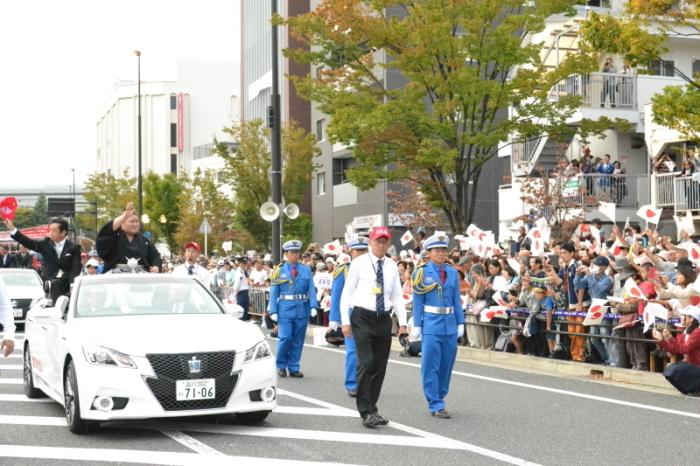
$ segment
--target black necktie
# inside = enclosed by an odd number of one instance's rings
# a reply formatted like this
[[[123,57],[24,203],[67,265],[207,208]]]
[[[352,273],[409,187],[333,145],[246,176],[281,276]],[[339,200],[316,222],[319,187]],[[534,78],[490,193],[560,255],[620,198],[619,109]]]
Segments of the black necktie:
[[[383,283],[383,263],[382,259],[377,261],[376,281],[379,288],[379,292],[376,296],[376,310],[379,315],[385,314],[385,309]]]
[[[194,275],[194,266],[192,265],[191,264],[188,268],[188,275]]]

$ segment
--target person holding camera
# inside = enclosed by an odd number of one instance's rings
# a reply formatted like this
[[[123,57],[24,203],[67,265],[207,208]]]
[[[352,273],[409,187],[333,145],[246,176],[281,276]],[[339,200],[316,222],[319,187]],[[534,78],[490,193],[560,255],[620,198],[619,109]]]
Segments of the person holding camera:
[[[692,396],[700,396],[700,308],[691,305],[684,308],[679,312],[683,317],[684,331],[674,338],[669,330],[665,329],[661,332],[655,328],[651,334],[661,347],[670,353],[684,355],[683,361],[668,366],[664,371],[664,375],[669,382],[682,393]]]
[[[431,416],[441,419],[450,419],[450,415],[445,409],[445,397],[448,393],[452,370],[456,357],[458,339],[464,335],[464,315],[461,303],[459,276],[456,270],[446,263],[447,255],[448,237],[443,233],[435,233],[424,242],[430,261],[426,264],[417,268],[412,277],[413,293],[413,327],[411,335],[414,339],[422,336],[421,354],[421,373],[423,389]]]

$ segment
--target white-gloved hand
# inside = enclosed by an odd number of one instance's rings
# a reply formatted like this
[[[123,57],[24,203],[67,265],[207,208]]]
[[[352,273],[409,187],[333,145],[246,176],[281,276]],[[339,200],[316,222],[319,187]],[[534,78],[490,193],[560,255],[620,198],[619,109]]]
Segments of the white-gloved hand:
[[[270,314],[270,319],[275,322],[279,321],[278,320],[277,314],[276,313],[274,314]]]
[[[329,321],[329,328],[334,331],[335,331],[340,327],[340,323],[336,321]]]
[[[317,316],[317,310],[315,308],[311,308],[310,313],[311,317],[314,318]]]
[[[465,329],[463,324],[457,326],[457,335],[458,339],[462,337],[463,337]]]
[[[421,327],[413,327],[410,333],[411,340],[416,341],[420,339],[422,334]]]

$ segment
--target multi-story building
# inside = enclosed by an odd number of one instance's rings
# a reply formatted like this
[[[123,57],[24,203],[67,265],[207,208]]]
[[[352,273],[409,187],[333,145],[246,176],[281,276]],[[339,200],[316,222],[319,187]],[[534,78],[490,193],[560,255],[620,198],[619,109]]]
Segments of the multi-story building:
[[[637,222],[636,212],[643,205],[650,204],[664,208],[665,216],[700,210],[700,196],[685,196],[691,189],[691,179],[677,176],[689,144],[678,132],[653,124],[651,98],[666,86],[687,84],[678,74],[690,76],[700,71],[700,43],[696,35],[678,35],[669,37],[666,45],[669,49],[642,74],[632,69],[626,70],[621,57],[612,56],[614,72],[571,76],[553,88],[549,97],[554,101],[567,94],[582,97],[581,107],[566,122],[574,127],[584,118],[596,120],[604,115],[614,120],[618,118],[629,122],[629,130],[608,130],[603,138],[591,138],[586,145],[578,137],[568,141],[552,141],[546,134],[532,140],[504,146],[498,155],[511,166],[512,180],[499,188],[499,217],[501,240],[517,234],[517,229],[511,228],[514,219],[528,212],[532,208],[521,200],[522,189],[527,176],[552,173],[558,157],[570,160],[581,158],[585,151],[597,158],[610,153],[612,162],[618,161],[625,173],[612,178],[603,174],[577,175],[568,180],[573,189],[565,190],[571,202],[581,207],[575,214],[582,214],[588,219],[603,216],[596,210],[599,201],[616,203],[617,220]],[[567,54],[578,51],[579,37],[579,24],[591,11],[623,15],[624,0],[592,0],[585,6],[577,7],[575,16],[556,15],[548,18],[545,30],[526,39],[529,43],[544,42],[542,57],[546,65],[554,68]],[[673,160],[673,166],[663,164],[667,174],[657,173],[652,164],[665,151]],[[666,228],[674,225],[671,221],[665,223]]]
[[[208,165],[205,159],[215,136],[224,141],[228,138],[221,130],[239,117],[239,108],[238,66],[233,62],[220,61],[180,60],[177,64],[176,81],[141,82],[142,148],[142,173],[154,172],[159,174],[174,173],[185,170],[191,173],[194,167]],[[109,172],[119,177],[127,168],[132,176],[138,171],[138,94],[136,82],[118,81],[103,107],[97,121],[97,172]]]

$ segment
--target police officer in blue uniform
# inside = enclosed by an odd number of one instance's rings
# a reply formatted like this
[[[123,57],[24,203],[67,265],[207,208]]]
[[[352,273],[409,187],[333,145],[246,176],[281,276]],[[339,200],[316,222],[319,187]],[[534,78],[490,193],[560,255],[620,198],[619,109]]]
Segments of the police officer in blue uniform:
[[[334,272],[331,293],[331,306],[329,318],[329,327],[334,331],[338,329],[341,321],[340,302],[345,280],[351,264],[342,264],[337,266]],[[357,397],[357,376],[356,372],[357,368],[356,349],[354,338],[350,335],[345,337],[345,387],[349,396],[352,397]],[[368,239],[365,237],[359,237],[347,243],[353,260],[368,251]]]
[[[298,263],[302,242],[297,240],[290,240],[283,244],[286,261],[274,269],[271,274],[271,283],[269,308],[270,318],[278,324],[278,341],[276,361],[277,373],[278,377],[286,377],[288,370],[290,377],[300,378],[304,376],[300,369],[300,363],[307,326],[309,322],[309,316],[315,317],[318,306],[311,270],[305,265]]]
[[[421,374],[424,393],[432,416],[441,419],[447,419],[451,417],[445,409],[444,399],[448,392],[451,375],[456,356],[458,339],[464,335],[464,316],[460,298],[460,289],[459,276],[456,270],[446,263],[449,238],[443,233],[437,232],[425,241],[424,246],[430,260],[416,269],[412,275],[413,297],[413,328],[410,335],[415,339],[422,337],[422,347]]]

